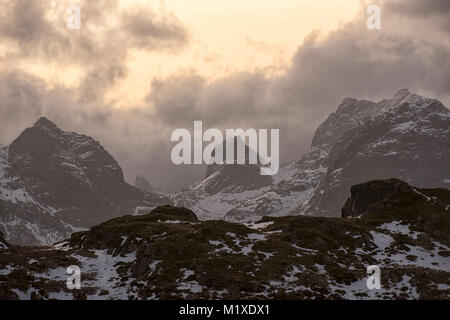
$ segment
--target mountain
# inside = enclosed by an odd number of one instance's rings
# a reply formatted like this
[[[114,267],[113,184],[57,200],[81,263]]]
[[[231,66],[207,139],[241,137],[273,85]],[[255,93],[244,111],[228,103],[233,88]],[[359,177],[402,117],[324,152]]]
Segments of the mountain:
[[[67,240],[51,247],[14,247],[0,251],[0,299],[253,299],[450,299],[450,239],[448,232],[450,225],[450,191],[445,189],[420,189],[398,180],[376,180],[353,187],[343,211],[344,218],[338,217],[331,218],[306,216],[266,217],[257,222],[240,224],[223,221],[199,221],[192,210],[169,206],[159,207],[145,215],[126,216],[110,220],[86,231],[75,233]],[[81,270],[81,290],[67,290],[65,269],[70,265],[78,265]],[[371,290],[366,287],[368,265],[378,265],[381,270],[381,289]]]
[[[229,221],[255,221],[266,215],[277,216],[306,214],[320,216],[338,216],[348,196],[348,191],[352,185],[375,179],[384,179],[395,177],[420,187],[450,187],[450,111],[437,100],[426,98],[402,89],[392,98],[376,102],[346,98],[338,107],[318,128],[312,140],[311,151],[280,169],[278,174],[272,177],[272,182],[251,190],[232,190],[223,189],[212,195],[204,191],[203,186],[209,183],[209,177],[187,190],[173,196],[174,202],[192,209],[204,219],[213,219],[222,218]]]
[[[140,190],[150,187],[148,181],[138,178],[139,189],[126,183],[121,168],[112,156],[95,139],[75,133],[63,131],[46,118],[39,119],[32,127],[25,130],[8,146],[0,147],[0,229],[9,243],[16,244],[51,244],[67,237],[72,233],[122,214],[147,212],[149,208],[171,203],[193,210],[200,220],[222,219],[232,222],[258,221],[264,216],[308,215],[337,217],[347,198],[350,187],[368,180],[396,177],[421,188],[450,187],[450,113],[438,100],[421,97],[402,88],[393,98],[375,102],[346,98],[315,132],[310,150],[298,160],[287,164],[275,176],[261,176],[259,164],[225,164],[208,166],[203,180],[179,192],[166,195]],[[246,146],[246,157],[251,150]]]
[[[240,193],[245,191],[258,189],[271,184],[272,180],[270,176],[265,175],[261,175],[261,166],[257,152],[253,150],[245,143],[241,137],[235,137],[231,144],[229,140],[222,143],[222,147],[224,151],[222,160],[224,164],[214,164],[208,165],[206,171],[204,179],[202,182],[202,190],[210,195],[222,192]],[[238,143],[241,143],[244,147],[244,164],[238,164]],[[230,145],[234,146],[233,147],[234,162],[230,164],[227,161],[226,154]],[[257,164],[250,164],[250,153],[257,155]],[[215,150],[213,150],[211,156],[215,156]]]
[[[351,186],[368,180],[395,177],[420,187],[450,187],[450,118],[450,111],[437,100],[425,98],[410,93],[405,89],[399,91],[393,99],[372,104],[362,101],[350,101],[342,103],[336,114],[332,115],[318,130],[312,146],[329,150],[329,154],[323,164],[327,169],[305,211],[313,215],[336,216],[340,213],[336,209],[342,207],[347,197],[347,191]],[[360,122],[349,126],[339,127],[340,121],[347,113],[356,115]],[[330,134],[334,137],[327,146],[322,143]]]
[[[265,186],[270,185],[272,181],[270,176],[262,176],[260,173],[260,166],[255,164],[222,164],[218,165],[208,165],[202,185],[203,191],[211,195],[221,192],[226,192],[237,193],[252,190],[259,189]]]
[[[241,200],[258,193],[268,188],[273,182],[272,177],[267,175],[261,175],[261,164],[258,159],[257,164],[250,164],[249,158],[251,152],[258,154],[242,141],[240,137],[235,137],[233,142],[234,152],[234,162],[225,164],[226,158],[226,148],[231,144],[225,140],[222,144],[223,152],[223,164],[212,164],[207,166],[204,179],[196,184],[188,186],[180,192],[171,194],[172,201],[180,206],[185,206],[190,208],[196,212],[201,219],[222,219],[226,212],[234,207],[239,199]],[[237,157],[237,153],[238,138],[244,145],[244,153],[245,155],[244,164],[238,164]],[[214,156],[214,150],[211,155]]]
[[[138,175],[135,180],[135,182],[134,186],[137,188],[147,192],[153,192],[154,190],[153,186],[150,183],[144,176],[140,175]]]
[[[158,205],[170,203],[170,200],[156,193],[145,192],[126,183],[121,168],[112,156],[96,141],[90,137],[72,132],[64,132],[46,118],[41,118],[31,127],[26,129],[9,145],[0,149],[0,229],[10,243],[23,245],[50,244],[68,237],[72,232],[84,229],[108,219],[144,208],[150,208]]]

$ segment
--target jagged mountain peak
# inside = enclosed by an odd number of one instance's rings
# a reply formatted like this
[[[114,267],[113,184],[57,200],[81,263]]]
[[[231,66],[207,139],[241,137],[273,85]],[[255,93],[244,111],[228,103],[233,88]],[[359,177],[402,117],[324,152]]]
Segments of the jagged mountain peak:
[[[345,98],[335,112],[331,113],[327,119],[318,127],[313,138],[311,148],[318,148],[328,152],[344,133],[351,129],[362,125],[367,121],[374,118],[385,115],[389,112],[403,113],[404,109],[404,105],[410,107],[410,112],[420,112],[425,109],[428,113],[437,112],[448,113],[449,111],[438,100],[424,97],[410,92],[407,88],[402,88],[391,98],[375,102],[364,100],[358,100],[354,98]]]
[[[47,118],[45,117],[41,117],[34,123],[33,127],[39,127],[51,130],[60,130],[54,123]]]
[[[152,208],[158,205],[171,203],[169,199],[150,191],[145,192],[125,182],[122,169],[112,155],[105,150],[99,142],[88,136],[72,132],[63,131],[46,118],[42,117],[33,126],[26,129],[9,145],[7,161],[3,160],[0,164],[0,213],[8,213],[0,216],[0,231],[4,231],[8,241],[13,244],[50,244],[65,237],[75,230],[88,227],[112,217],[133,213],[138,210]]]
[[[258,189],[268,185],[272,182],[272,177],[261,175],[261,164],[259,161],[258,153],[245,143],[241,137],[235,137],[232,139],[227,140],[222,143],[223,150],[223,161],[226,162],[226,148],[233,145],[234,151],[234,163],[212,164],[207,166],[204,179],[200,184],[200,185],[205,192],[213,194],[223,191],[239,190],[241,191]],[[238,148],[238,142],[244,144],[245,164],[237,164]],[[249,164],[250,155],[251,153],[256,154],[257,164]],[[214,149],[211,155],[214,155],[215,151]]]
[[[406,88],[402,88],[394,95],[393,99],[397,100],[401,100],[400,101],[404,99],[412,93]]]
[[[420,187],[440,187],[449,188],[450,182],[450,111],[436,99],[423,97],[404,88],[389,98],[376,102],[351,98],[344,99],[336,110],[318,128],[312,142],[312,149],[298,160],[281,167],[277,175],[271,177],[272,182],[245,189],[235,187],[236,183],[241,177],[247,185],[251,177],[257,177],[257,172],[240,172],[232,167],[222,166],[210,167],[206,178],[197,189],[176,195],[179,204],[189,206],[199,212],[202,219],[221,218],[230,221],[250,221],[262,216],[271,216],[305,214],[329,216],[338,216],[347,198],[350,186],[374,179],[384,179],[395,177]]]
[[[373,105],[373,110],[365,114],[361,121],[357,121],[354,115],[347,117],[340,115],[331,115],[319,128],[316,133],[315,141],[320,148],[328,153],[327,158],[323,163],[327,170],[309,203],[306,211],[311,214],[330,216],[337,215],[336,208],[342,206],[346,198],[345,190],[351,185],[374,179],[383,179],[391,177],[396,177],[421,187],[448,187],[450,183],[450,171],[448,165],[450,158],[450,111],[438,100],[424,97],[410,92],[406,89],[402,89],[393,98],[381,101]]]

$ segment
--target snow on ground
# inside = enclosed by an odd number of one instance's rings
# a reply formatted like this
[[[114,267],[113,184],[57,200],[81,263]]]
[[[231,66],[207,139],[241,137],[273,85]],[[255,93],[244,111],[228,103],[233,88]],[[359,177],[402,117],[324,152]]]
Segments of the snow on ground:
[[[432,200],[431,199],[431,198],[425,195],[419,191],[415,188],[413,188],[414,192],[422,196],[428,201]]]
[[[20,300],[30,300],[31,298],[31,293],[36,290],[32,289],[34,288],[30,288],[25,292],[24,292],[16,288],[11,290],[16,293],[18,296]]]
[[[334,283],[330,285],[331,290],[334,291],[341,290],[345,291],[343,298],[345,299],[358,300],[362,297],[365,299],[369,299],[373,300],[378,299],[383,299],[384,295],[391,296],[395,294],[397,295],[407,293],[410,299],[418,299],[419,295],[415,287],[411,283],[411,277],[408,275],[403,275],[402,280],[394,285],[396,286],[388,288],[384,288],[382,285],[380,289],[369,289],[367,285],[367,279],[369,278],[364,278],[350,284],[351,285],[339,284]]]
[[[257,222],[244,223],[244,225],[251,229],[259,230],[264,229],[273,224],[274,222],[275,221],[271,221],[267,222],[263,222],[255,223]]]
[[[214,253],[226,252],[228,254],[236,254],[247,255],[253,252],[253,246],[256,241],[263,241],[267,240],[266,235],[263,234],[253,233],[248,234],[244,237],[240,237],[234,233],[228,232],[227,231],[226,236],[230,237],[233,242],[235,246],[237,246],[240,250],[237,251],[229,247],[225,242],[217,240],[209,240],[209,244],[210,244],[216,247]],[[263,254],[267,257],[271,255],[271,253],[257,252]]]
[[[437,270],[448,271],[450,270],[450,257],[445,257],[441,256],[438,252],[440,251],[439,246],[445,250],[450,250],[447,246],[434,242],[435,248],[432,250],[426,250],[420,246],[416,246],[406,245],[409,249],[409,251],[399,253],[387,256],[392,262],[392,263],[403,266],[409,266],[424,267]],[[414,256],[418,258],[412,261],[405,257],[408,256]],[[380,259],[386,258],[382,253]]]
[[[396,248],[394,253],[391,250],[396,241],[390,235],[374,231],[370,231],[373,239],[373,242],[378,248],[375,253],[367,252],[360,248],[355,250],[355,255],[370,255],[376,260],[380,266],[388,263],[391,265],[418,267],[424,267],[436,270],[446,271],[450,270],[450,258],[441,256],[438,252],[443,251],[448,251],[450,248],[443,244],[437,242],[433,242],[434,249],[425,249],[420,246],[407,244],[403,245],[408,249],[400,249]],[[409,226],[400,223],[396,221],[391,221],[393,222],[383,224],[378,228],[389,231],[395,234],[409,235],[412,239],[416,239],[419,233],[410,231]]]
[[[177,290],[182,291],[188,291],[191,293],[200,293],[203,291],[204,287],[205,286],[200,285],[197,281],[190,281],[188,282],[181,282],[176,288]],[[184,299],[188,294],[187,293],[183,293],[182,295]]]
[[[150,272],[149,275],[151,275],[155,272],[157,267],[162,261],[163,260],[157,260],[153,261],[153,262],[149,264],[149,268]]]
[[[252,233],[251,233],[247,235],[247,238],[250,240],[259,240],[263,241],[266,240],[266,236],[262,234]]]
[[[6,267],[6,268],[0,270],[0,275],[5,276],[6,276],[10,273],[16,269],[14,268],[10,265],[9,265],[7,266]]]
[[[201,285],[196,281],[186,281],[189,277],[195,274],[194,271],[183,268],[183,269],[179,270],[183,272],[183,274],[182,278],[177,280],[177,285],[176,289],[180,291],[188,291],[190,293],[201,293],[204,289],[205,287]],[[188,296],[188,293],[184,292],[181,294],[184,298]]]
[[[407,235],[414,239],[418,239],[417,238],[420,233],[415,231],[411,231],[409,227],[409,225],[402,224],[402,222],[394,220],[394,221],[389,222],[379,226],[378,228],[381,229],[388,231],[395,234]]]
[[[386,234],[374,231],[370,231],[370,233],[372,236],[374,244],[380,249],[384,251],[387,247],[391,246],[395,241],[392,237]]]
[[[118,263],[129,263],[134,261],[136,257],[136,253],[131,253],[123,257],[118,255],[114,257],[108,254],[106,250],[93,250],[97,257],[87,257],[76,255],[75,257],[80,263],[82,281],[80,285],[88,287],[96,287],[109,291],[109,299],[127,299],[135,294],[133,292],[129,292],[130,288],[131,277],[126,283],[121,283],[119,275],[116,269]],[[87,298],[92,299],[97,299],[102,300],[105,296],[100,296],[98,291],[97,293]],[[83,275],[91,274],[95,279],[87,279],[83,280]]]

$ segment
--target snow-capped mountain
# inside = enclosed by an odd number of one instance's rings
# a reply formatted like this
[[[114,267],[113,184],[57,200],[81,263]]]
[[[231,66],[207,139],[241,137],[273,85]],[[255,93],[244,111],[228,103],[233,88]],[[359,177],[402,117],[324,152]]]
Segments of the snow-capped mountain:
[[[259,189],[269,185],[272,183],[272,178],[267,175],[261,175],[261,165],[259,161],[255,164],[250,164],[249,160],[251,152],[252,153],[257,155],[256,151],[251,149],[240,137],[235,137],[233,143],[223,142],[222,146],[223,150],[226,150],[223,155],[223,163],[227,161],[225,152],[228,152],[227,148],[231,146],[233,147],[234,161],[232,164],[213,164],[207,167],[204,179],[201,186],[203,191],[210,195],[227,192],[230,193],[239,193]],[[241,143],[244,147],[244,164],[238,164],[238,160],[237,156],[238,152],[238,143]],[[213,151],[211,156],[214,156],[215,151]]]
[[[156,193],[148,193],[126,183],[121,168],[112,156],[96,141],[90,137],[72,132],[64,132],[46,118],[40,118],[33,126],[24,130],[11,144],[0,149],[0,229],[9,243],[22,245],[51,244],[68,236],[73,232],[86,228],[110,218],[135,212],[141,207],[150,208],[163,204],[171,203],[168,199]]]
[[[239,181],[235,180],[235,186],[230,189],[224,189],[212,194],[205,191],[214,175],[207,176],[204,180],[177,194],[172,195],[174,202],[192,209],[203,219],[212,219],[223,218],[230,221],[252,221],[266,215],[275,216],[306,214],[329,216],[339,216],[340,208],[344,205],[350,186],[369,180],[396,177],[421,187],[450,187],[450,111],[437,100],[422,97],[402,88],[392,99],[383,100],[378,103],[350,98],[345,99],[317,130],[313,138],[310,152],[281,168],[278,174],[272,177],[272,183],[249,190],[239,189]]]
[[[220,219],[231,221],[255,221],[264,216],[280,216],[306,214],[328,216],[339,216],[351,186],[369,180],[395,177],[420,187],[450,187],[450,112],[438,100],[421,97],[402,88],[393,98],[376,103],[347,97],[317,130],[309,153],[281,168],[276,176],[260,176],[259,165],[212,165],[207,168],[204,179],[182,191],[165,197],[158,193],[143,191],[126,183],[121,168],[111,155],[94,139],[76,133],[63,131],[46,118],[39,119],[32,127],[25,130],[8,146],[0,147],[0,229],[9,243],[16,244],[50,244],[67,237],[72,233],[117,216],[132,213],[146,213],[155,206],[170,203],[192,209],[201,220]],[[143,181],[138,181],[143,189]]]
[[[358,115],[360,121],[348,129],[337,131],[340,115],[339,108],[337,113],[329,118],[318,130],[325,136],[334,135],[333,143],[329,147],[329,155],[323,163],[327,170],[306,208],[307,213],[326,216],[339,216],[339,210],[344,204],[348,194],[348,189],[353,185],[374,179],[382,179],[394,177],[420,187],[450,187],[450,111],[437,100],[425,98],[409,92],[403,88],[392,100],[384,100],[376,104],[356,101],[347,101],[340,106],[341,112],[350,109],[348,113]],[[314,142],[323,141],[323,138],[317,138]]]

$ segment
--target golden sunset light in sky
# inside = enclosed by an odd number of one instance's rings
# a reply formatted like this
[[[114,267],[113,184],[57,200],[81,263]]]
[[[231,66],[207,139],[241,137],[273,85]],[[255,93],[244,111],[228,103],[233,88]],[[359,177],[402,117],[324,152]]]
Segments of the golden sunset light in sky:
[[[202,0],[195,1],[177,0],[156,1],[144,0],[127,1],[121,0],[123,7],[135,5],[150,6],[157,11],[162,9],[171,12],[182,22],[189,31],[193,42],[179,54],[134,52],[132,61],[129,62],[130,76],[109,94],[110,98],[120,96],[118,104],[122,106],[138,104],[148,91],[149,78],[166,76],[177,71],[192,69],[212,80],[230,73],[257,69],[271,68],[274,72],[285,67],[304,37],[312,31],[317,30],[324,34],[338,27],[342,23],[353,19],[359,8],[359,0],[336,1],[332,0],[321,1],[303,0],[248,0],[244,1]]]
[[[213,80],[237,72],[258,70],[264,70],[268,76],[276,74],[289,65],[291,57],[306,35],[315,30],[324,35],[331,30],[336,29],[341,24],[353,19],[359,8],[359,0],[336,1],[332,0],[319,1],[305,0],[247,0],[243,1],[203,0],[190,1],[182,0],[155,1],[151,0],[119,0],[119,10],[104,13],[107,20],[105,24],[113,23],[120,13],[129,9],[143,8],[149,9],[157,14],[161,13],[175,16],[188,32],[189,41],[186,46],[174,51],[154,51],[135,49],[129,51],[126,63],[128,70],[127,76],[107,91],[105,97],[112,106],[126,108],[140,105],[148,93],[152,79],[165,77],[178,72],[193,72]],[[19,67],[45,80],[48,86],[57,84],[72,87],[78,86],[84,74],[80,67],[69,63],[57,61],[51,62],[33,58],[20,61]],[[52,1],[57,13],[53,18],[58,25],[58,19],[64,19],[67,15],[64,11],[69,1]],[[82,28],[90,28],[89,21],[85,21],[81,7]],[[78,1],[70,1],[70,4],[77,4]],[[60,24],[64,29],[64,20]]]

